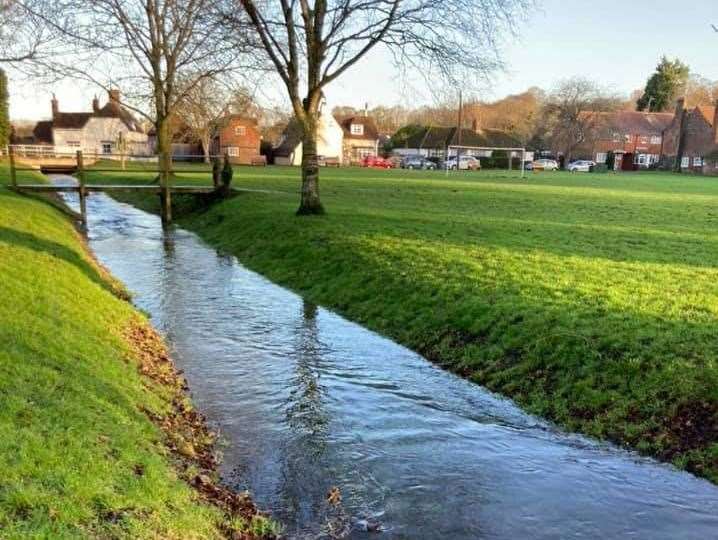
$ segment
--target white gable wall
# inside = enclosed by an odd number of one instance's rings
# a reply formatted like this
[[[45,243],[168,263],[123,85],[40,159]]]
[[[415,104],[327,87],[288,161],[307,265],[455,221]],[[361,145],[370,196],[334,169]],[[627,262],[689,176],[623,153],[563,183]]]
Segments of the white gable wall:
[[[94,117],[89,119],[83,129],[75,129],[53,128],[53,138],[55,147],[72,150],[81,150],[89,154],[97,153],[103,154],[103,144],[110,144],[113,153],[117,152],[117,142],[121,132],[128,143],[128,150],[129,154],[149,155],[150,151],[147,134],[130,131],[124,123],[119,118],[102,118]]]
[[[322,114],[319,121],[317,139],[317,154],[326,158],[330,158],[337,159],[341,165],[343,158],[343,129],[332,115],[328,114]],[[299,143],[289,158],[275,158],[275,163],[282,165],[287,165],[300,166],[302,162],[303,152],[303,144]]]

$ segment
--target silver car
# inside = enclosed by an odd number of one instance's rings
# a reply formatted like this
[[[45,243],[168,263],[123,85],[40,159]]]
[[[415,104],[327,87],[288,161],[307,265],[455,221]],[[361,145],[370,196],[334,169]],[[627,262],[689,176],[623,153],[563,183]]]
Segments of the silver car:
[[[532,164],[533,170],[556,171],[559,167],[558,162],[552,159],[540,158],[542,159],[535,160]]]
[[[445,163],[445,168],[452,170],[481,170],[481,165],[480,160],[473,156],[467,155],[461,155],[457,165],[457,160],[456,156],[449,158]]]
[[[573,173],[576,172],[590,172],[591,167],[595,165],[595,162],[588,160],[578,160],[570,163],[567,168],[568,171]]]

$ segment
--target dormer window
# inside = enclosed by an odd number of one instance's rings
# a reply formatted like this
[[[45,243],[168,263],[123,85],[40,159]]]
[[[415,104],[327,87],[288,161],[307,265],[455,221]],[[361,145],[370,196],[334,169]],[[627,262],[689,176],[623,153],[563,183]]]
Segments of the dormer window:
[[[352,135],[363,135],[364,133],[364,128],[363,124],[356,124],[352,123],[350,126],[350,131]]]
[[[242,136],[243,136],[246,134],[246,130],[245,126],[236,126],[235,129],[235,135]]]

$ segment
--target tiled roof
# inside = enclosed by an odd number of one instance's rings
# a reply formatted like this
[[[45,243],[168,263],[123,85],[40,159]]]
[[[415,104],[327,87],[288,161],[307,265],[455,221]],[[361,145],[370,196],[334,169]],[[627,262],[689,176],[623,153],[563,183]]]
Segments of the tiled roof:
[[[520,147],[519,141],[505,131],[494,129],[483,129],[476,131],[462,127],[460,134],[457,127],[439,127],[425,126],[406,140],[406,147],[411,148],[442,149],[452,145],[457,145],[483,147]]]
[[[292,120],[285,129],[282,135],[280,143],[274,150],[274,155],[281,157],[289,157],[294,152],[296,148],[302,140],[302,134],[301,127],[296,120]]]
[[[33,130],[33,134],[36,144],[53,144],[52,123],[51,121],[39,121],[35,126]]]
[[[582,114],[587,115],[593,114],[597,115],[597,121],[600,127],[623,134],[634,134],[650,136],[653,135],[661,135],[665,129],[669,127],[674,117],[674,113],[659,113],[632,111],[617,111],[615,112],[600,112],[596,113],[586,112]]]
[[[53,117],[52,125],[54,128],[67,129],[82,129],[93,115],[93,113],[77,112],[57,112]]]
[[[129,130],[143,134],[143,130],[140,124],[129,111],[122,107],[116,102],[110,101],[103,107],[95,112],[58,112],[54,114],[52,123],[54,128],[67,129],[82,129],[86,125],[90,118],[117,118],[121,120]]]
[[[344,137],[350,139],[370,139],[375,140],[379,138],[378,129],[374,120],[372,117],[361,115],[350,115],[342,117],[340,116],[335,116],[336,120],[342,128],[344,132]],[[360,135],[351,133],[351,124],[360,124],[364,126],[364,132]]]
[[[709,125],[713,126],[716,111],[716,107],[712,106],[701,105],[696,107],[696,108],[702,115],[705,119]]]
[[[134,132],[143,133],[143,129],[139,123],[131,113],[116,102],[112,101],[108,101],[104,106],[92,116],[103,118],[118,118],[124,123],[129,130]]]
[[[26,144],[35,145],[44,144],[51,145],[53,141],[51,127],[51,122],[47,121],[42,121],[35,124],[13,124],[11,132],[11,144]]]

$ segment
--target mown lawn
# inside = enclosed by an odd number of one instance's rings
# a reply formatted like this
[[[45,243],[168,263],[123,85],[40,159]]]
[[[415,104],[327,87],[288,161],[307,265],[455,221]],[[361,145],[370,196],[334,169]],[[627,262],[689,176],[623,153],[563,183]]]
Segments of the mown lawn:
[[[321,192],[328,214],[322,217],[296,218],[298,170],[287,168],[236,168],[235,187],[268,190],[272,193],[243,193],[206,211],[195,212],[179,221],[219,248],[235,253],[244,264],[316,301],[398,341],[472,380],[510,396],[530,411],[555,420],[563,426],[638,449],[718,482],[718,339],[718,179],[650,173],[608,175],[535,173],[523,180],[506,172],[460,173],[445,177],[443,173],[348,169],[322,170]],[[177,183],[210,182],[207,174],[179,173]],[[143,201],[144,207],[153,208],[155,201]]]
[[[113,287],[84,251],[81,241],[68,219],[51,206],[39,200],[16,195],[4,187],[8,180],[5,164],[0,163],[0,538],[174,538],[191,539],[224,537],[227,529],[222,512],[199,500],[198,493],[179,478],[160,431],[143,411],[165,416],[175,395],[167,388],[140,376],[123,333],[131,322],[141,318],[131,305],[113,294]],[[36,182],[43,179],[25,172],[18,180]]]

